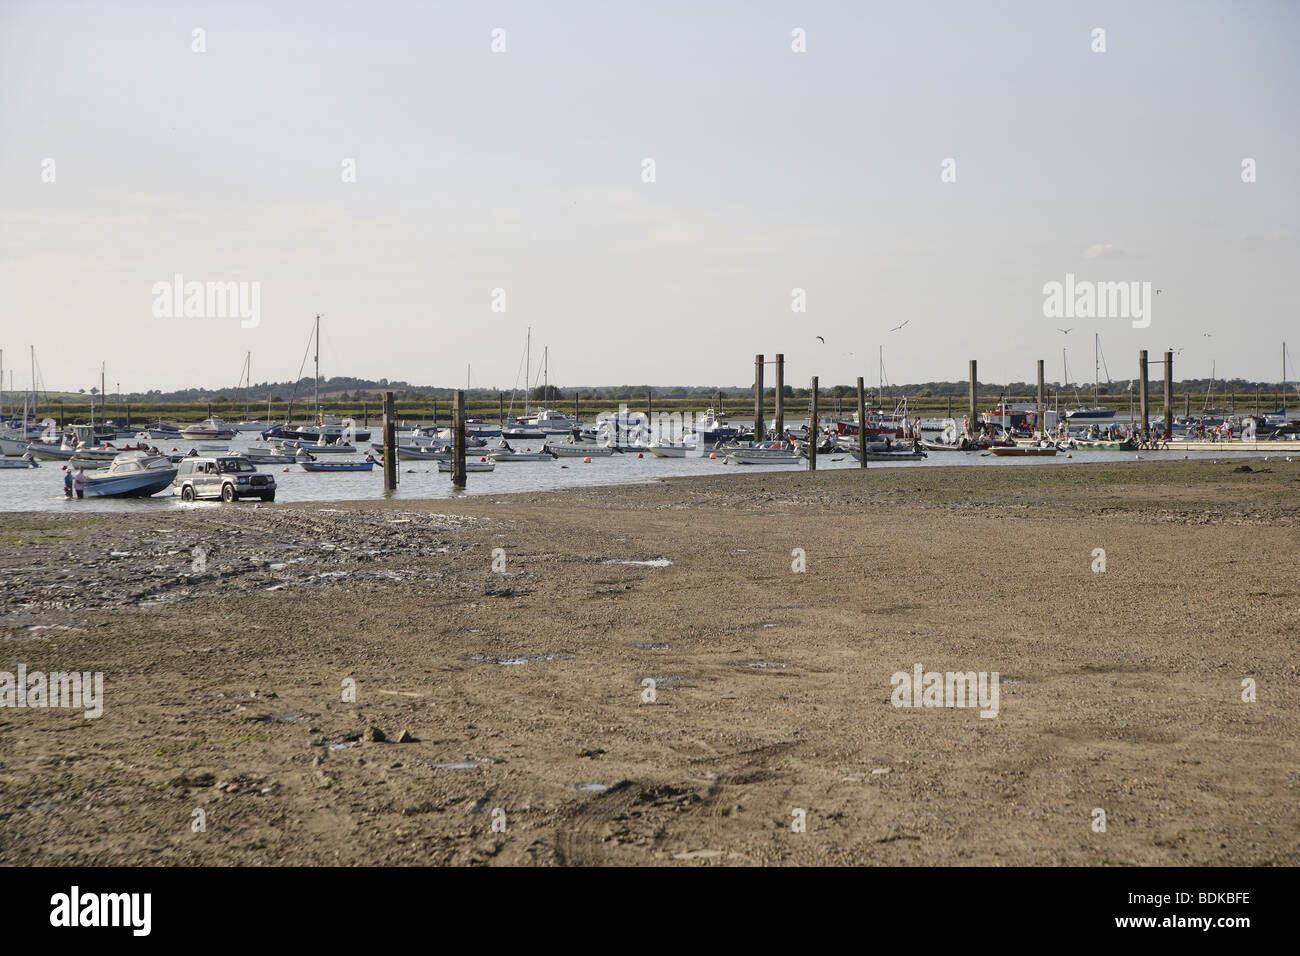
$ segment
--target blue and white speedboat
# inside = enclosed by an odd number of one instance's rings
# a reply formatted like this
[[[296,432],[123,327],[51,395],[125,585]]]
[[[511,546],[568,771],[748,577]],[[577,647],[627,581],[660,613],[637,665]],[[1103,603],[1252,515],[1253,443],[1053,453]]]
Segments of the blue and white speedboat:
[[[86,497],[148,497],[170,487],[179,469],[166,455],[152,455],[138,451],[120,453],[103,473],[85,478],[84,493]]]

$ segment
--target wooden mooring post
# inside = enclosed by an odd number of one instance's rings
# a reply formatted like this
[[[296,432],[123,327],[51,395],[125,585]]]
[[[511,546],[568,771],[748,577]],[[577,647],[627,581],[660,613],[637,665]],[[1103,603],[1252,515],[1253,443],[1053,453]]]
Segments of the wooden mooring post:
[[[784,398],[783,394],[784,384],[784,356],[781,352],[775,355],[775,392],[774,399],[776,438],[784,441],[785,437],[784,418]]]
[[[858,377],[857,386],[858,440],[860,467],[865,469],[868,465],[867,454],[867,448],[865,386],[863,377]]]
[[[1046,435],[1046,430],[1044,426],[1045,413],[1044,402],[1044,360],[1040,359],[1037,362],[1037,392],[1036,396],[1037,412],[1037,421],[1038,431],[1040,438]]]
[[[1140,403],[1141,435],[1144,441],[1149,438],[1149,392],[1148,369],[1148,350],[1142,349],[1139,354],[1140,392]]]
[[[818,377],[814,376],[811,380],[811,399],[809,433],[809,471],[815,471],[817,463],[817,450],[819,434],[818,383]]]
[[[1173,351],[1166,351],[1164,357],[1164,381],[1163,408],[1164,422],[1162,430],[1162,437],[1167,440],[1172,438],[1173,380]]]
[[[764,425],[763,404],[763,375],[764,357],[761,353],[755,356],[755,377],[754,381],[755,415],[752,443],[756,443],[763,440]]]
[[[973,435],[978,433],[977,385],[977,362],[974,358],[969,363],[969,433]]]
[[[464,390],[456,390],[455,395],[452,416],[453,442],[452,449],[452,485],[457,488],[464,488],[466,484],[466,394]]]
[[[384,458],[383,462],[385,494],[396,490],[398,481],[396,442],[396,427],[394,394],[391,390],[384,393],[383,406],[384,413],[383,436]]]

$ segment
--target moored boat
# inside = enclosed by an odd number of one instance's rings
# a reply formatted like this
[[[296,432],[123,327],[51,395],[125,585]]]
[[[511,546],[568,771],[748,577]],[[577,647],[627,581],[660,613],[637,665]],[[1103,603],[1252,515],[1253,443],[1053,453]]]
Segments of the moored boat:
[[[542,451],[548,451],[558,457],[607,457],[614,455],[614,449],[603,445],[576,443],[559,443],[555,444],[545,443],[542,447]]]
[[[1054,446],[1016,446],[1012,447],[994,446],[988,450],[993,454],[1000,457],[1054,456],[1058,453],[1058,449]]]
[[[147,497],[162,491],[171,485],[178,470],[167,456],[150,454],[139,451],[121,453],[111,461],[104,474],[85,477],[84,492],[85,497]]]
[[[467,460],[465,463],[466,472],[490,472],[494,470],[495,466],[495,462],[488,460]],[[453,464],[449,461],[439,461],[437,464],[437,471],[449,473],[453,471]]]
[[[352,462],[332,462],[300,461],[301,467],[307,472],[352,472],[371,471],[376,463],[370,460]]]

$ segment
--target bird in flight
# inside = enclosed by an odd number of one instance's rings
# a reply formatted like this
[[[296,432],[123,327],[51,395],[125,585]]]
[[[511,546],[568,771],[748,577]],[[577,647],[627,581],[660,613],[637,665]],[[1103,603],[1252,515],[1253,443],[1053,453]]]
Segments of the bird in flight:
[[[1070,329],[1062,329],[1058,327],[1058,331],[1059,331],[1065,334],[1069,334],[1072,330],[1072,328]]]
[[[909,324],[910,320],[905,320],[902,324],[889,330],[890,332],[898,330]]]
[[[821,344],[825,344],[825,338],[819,335],[815,336],[823,343]]]

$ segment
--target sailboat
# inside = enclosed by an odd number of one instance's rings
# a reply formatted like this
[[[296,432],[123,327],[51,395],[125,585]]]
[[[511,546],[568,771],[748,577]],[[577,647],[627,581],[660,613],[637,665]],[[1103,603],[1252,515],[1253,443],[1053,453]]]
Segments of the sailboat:
[[[1100,419],[1113,418],[1117,411],[1112,408],[1101,406],[1099,400],[1100,353],[1099,342],[1099,334],[1094,334],[1094,353],[1095,363],[1094,386],[1094,406],[1079,406],[1066,411],[1065,416],[1068,420],[1081,419]]]
[[[292,395],[289,405],[285,424],[274,426],[261,432],[261,437],[268,441],[274,439],[291,440],[298,443],[313,443],[332,444],[341,442],[345,435],[345,428],[338,417],[324,415],[320,403],[320,383],[319,364],[320,342],[320,315],[316,315],[310,345],[314,339],[315,389],[314,395],[315,409],[315,423],[291,428],[288,417],[292,412]],[[368,442],[372,433],[365,429],[353,429],[352,438],[357,442]]]
[[[250,413],[251,373],[251,350],[246,355],[245,363],[241,371],[240,383],[243,387],[245,403],[245,413],[243,419],[232,426],[237,432],[262,431],[270,427],[267,421],[251,420]]]

